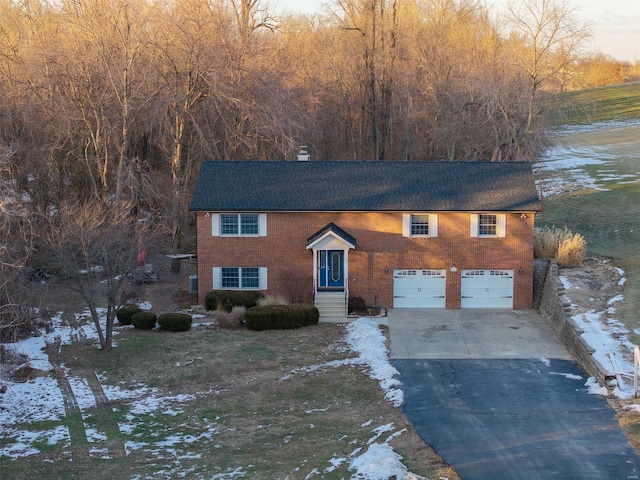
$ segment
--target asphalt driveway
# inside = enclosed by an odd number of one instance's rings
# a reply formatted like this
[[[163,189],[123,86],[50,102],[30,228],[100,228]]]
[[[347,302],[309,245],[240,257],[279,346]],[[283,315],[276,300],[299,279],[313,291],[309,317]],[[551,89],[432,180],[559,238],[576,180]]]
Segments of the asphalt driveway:
[[[392,363],[399,370],[405,396],[403,410],[425,442],[433,447],[465,480],[470,479],[640,479],[640,459],[625,437],[612,410],[603,397],[589,394],[585,385],[587,377],[558,341],[544,319],[534,311],[480,310],[399,309],[388,312]]]

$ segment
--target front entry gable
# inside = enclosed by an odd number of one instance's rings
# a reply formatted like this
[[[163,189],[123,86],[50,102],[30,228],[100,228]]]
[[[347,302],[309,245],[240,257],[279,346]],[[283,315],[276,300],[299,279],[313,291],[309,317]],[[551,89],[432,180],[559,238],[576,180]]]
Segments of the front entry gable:
[[[313,251],[313,266],[314,292],[331,290],[348,291],[348,251],[356,247],[356,239],[344,230],[331,222],[308,238],[306,248]],[[340,297],[340,301],[344,303],[344,298]],[[341,309],[346,307],[341,305]]]
[[[344,230],[331,222],[320,230],[312,235],[307,240],[307,249],[315,250],[330,249],[342,249],[346,248],[351,249],[355,248],[356,244],[356,239]]]

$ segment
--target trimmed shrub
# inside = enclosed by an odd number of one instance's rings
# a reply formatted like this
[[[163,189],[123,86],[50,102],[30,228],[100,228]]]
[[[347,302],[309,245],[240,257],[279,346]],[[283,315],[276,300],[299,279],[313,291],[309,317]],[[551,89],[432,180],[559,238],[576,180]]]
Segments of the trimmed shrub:
[[[207,311],[215,311],[220,303],[225,309],[230,312],[234,306],[243,306],[248,309],[257,305],[257,301],[262,295],[257,291],[214,290],[208,293],[205,298],[205,307]]]
[[[310,304],[297,303],[288,305],[275,305],[257,306],[247,310],[245,318],[247,328],[252,330],[289,329],[299,328],[310,325],[317,324],[319,319],[319,313],[317,308]]]
[[[161,329],[177,332],[188,331],[191,327],[192,323],[192,319],[191,315],[187,314],[179,313],[166,313],[158,316],[157,321]]]
[[[140,329],[151,329],[155,328],[157,318],[156,314],[149,311],[140,311],[140,312],[133,314],[131,318],[134,327]]]
[[[225,329],[239,329],[245,321],[245,316],[247,309],[242,306],[235,306],[230,313],[220,307],[216,312],[216,321],[219,327]]]
[[[142,309],[135,305],[128,305],[123,307],[122,307],[116,312],[116,316],[118,320],[121,325],[131,325],[132,321],[131,317],[135,314],[142,311]]]

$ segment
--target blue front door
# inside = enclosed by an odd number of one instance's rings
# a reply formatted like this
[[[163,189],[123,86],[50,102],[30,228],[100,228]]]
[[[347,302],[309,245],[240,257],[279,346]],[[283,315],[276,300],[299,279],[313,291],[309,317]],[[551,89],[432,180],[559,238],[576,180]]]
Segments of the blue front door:
[[[345,284],[344,279],[344,251],[340,250],[319,251],[319,286],[323,288],[343,288]]]

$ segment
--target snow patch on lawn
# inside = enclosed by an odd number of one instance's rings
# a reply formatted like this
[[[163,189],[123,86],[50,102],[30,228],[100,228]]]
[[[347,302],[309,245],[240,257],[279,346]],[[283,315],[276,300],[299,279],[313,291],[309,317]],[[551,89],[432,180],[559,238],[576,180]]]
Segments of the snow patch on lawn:
[[[114,411],[123,410],[123,421],[118,422],[119,431],[127,437],[124,442],[125,455],[141,451],[158,463],[158,473],[170,478],[194,475],[192,468],[181,467],[181,460],[198,457],[188,450],[193,442],[210,441],[223,433],[215,422],[190,419],[175,426],[167,426],[160,416],[176,417],[184,412],[182,406],[193,402],[200,394],[167,395],[160,389],[141,384],[110,384],[105,373],[96,372],[95,377],[107,401],[115,403]],[[63,395],[57,377],[43,376],[23,383],[2,381],[9,388],[0,397],[0,423],[3,429],[4,444],[0,451],[0,456],[13,460],[42,453],[39,445],[61,445],[69,449],[71,441],[69,431],[66,425],[37,429],[32,423],[46,421],[64,423],[66,414]],[[362,318],[347,325],[345,341],[356,357],[308,367],[297,371],[314,371],[318,369],[343,365],[356,365],[364,367],[370,377],[378,382],[385,393],[385,398],[398,407],[403,402],[403,394],[395,377],[398,373],[389,362],[386,339],[375,320]],[[353,450],[347,458],[335,457],[328,460],[329,464],[323,473],[317,468],[312,469],[307,478],[330,473],[348,462],[350,470],[355,472],[352,478],[368,479],[413,478],[388,442],[407,430],[396,430],[391,423],[373,428],[366,452],[360,447]],[[77,340],[98,340],[97,333],[87,311],[75,316],[76,325],[72,326],[65,322],[61,313],[53,316],[51,332],[19,342],[15,350],[27,358],[30,366],[46,372],[54,369],[44,349],[51,345],[59,347]],[[67,367],[60,365],[57,370],[66,377],[83,420],[87,440],[91,445],[89,452],[90,457],[109,459],[114,455],[108,450],[108,436],[96,428],[94,414],[98,405],[88,379],[77,376]],[[211,479],[242,478],[249,474],[250,465],[212,474]],[[364,423],[363,427],[371,425],[372,421]],[[359,444],[355,438],[350,444]]]
[[[378,381],[385,394],[385,399],[398,408],[404,401],[404,393],[398,388],[400,381],[393,377],[400,374],[391,364],[389,360],[389,353],[386,347],[386,339],[375,320],[367,317],[362,317],[346,325],[347,335],[345,340],[352,351],[358,354],[358,357],[331,361],[321,364],[304,367],[292,370],[291,374],[303,372],[308,373],[329,367],[338,367],[346,365],[359,365],[365,367],[370,378]],[[287,380],[291,375],[285,375],[280,380]]]
[[[634,345],[628,338],[629,330],[621,321],[616,318],[616,309],[615,304],[624,300],[624,295],[618,294],[608,299],[606,303],[607,307],[604,311],[598,311],[591,309],[574,313],[571,317],[579,329],[584,332],[580,335],[588,345],[594,349],[593,358],[607,371],[618,375],[613,393],[619,398],[627,399],[633,396],[633,355]],[[591,378],[586,385],[591,393],[607,395],[607,389],[594,385],[595,380]],[[559,276],[565,287],[565,296],[571,301],[571,286],[567,279]],[[619,286],[624,283],[624,271],[619,268],[615,268],[620,277]],[[572,309],[576,306],[572,303]]]

